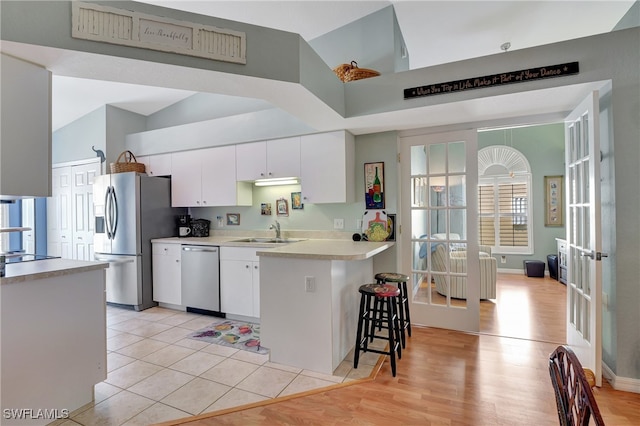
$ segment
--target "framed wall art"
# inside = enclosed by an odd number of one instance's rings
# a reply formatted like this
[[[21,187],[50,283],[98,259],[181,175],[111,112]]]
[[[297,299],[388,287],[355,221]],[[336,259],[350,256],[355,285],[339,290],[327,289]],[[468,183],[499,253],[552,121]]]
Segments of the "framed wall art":
[[[563,220],[564,216],[563,207],[563,176],[544,176],[545,200],[545,226],[563,226]]]
[[[288,211],[288,203],[286,199],[285,198],[281,198],[276,201],[276,204],[277,216],[288,216],[289,212]]]
[[[364,163],[365,195],[366,209],[384,209],[385,205],[384,190],[384,162],[377,162],[373,163]]]
[[[227,213],[226,215],[227,221],[227,225],[240,225],[240,214],[238,213]]]
[[[304,208],[304,204],[302,203],[301,192],[292,192],[291,195],[291,206],[292,210],[300,210]]]

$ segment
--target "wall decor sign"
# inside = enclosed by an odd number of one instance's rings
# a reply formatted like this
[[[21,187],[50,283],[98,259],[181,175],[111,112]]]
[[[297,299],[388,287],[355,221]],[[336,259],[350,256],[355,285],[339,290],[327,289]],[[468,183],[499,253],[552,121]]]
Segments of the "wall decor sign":
[[[563,176],[544,176],[545,198],[545,226],[563,226]]]
[[[560,64],[514,71],[491,75],[458,80],[404,89],[404,99],[409,99],[420,97],[457,92],[474,89],[483,88],[543,79],[579,74],[579,62],[569,62],[571,63]]]
[[[384,190],[384,162],[377,162],[373,163],[365,163],[364,166],[365,190],[365,201],[366,209],[384,209],[385,205]]]
[[[81,39],[162,51],[234,63],[246,64],[246,33],[150,15],[96,4],[73,1],[72,6],[72,37]]]

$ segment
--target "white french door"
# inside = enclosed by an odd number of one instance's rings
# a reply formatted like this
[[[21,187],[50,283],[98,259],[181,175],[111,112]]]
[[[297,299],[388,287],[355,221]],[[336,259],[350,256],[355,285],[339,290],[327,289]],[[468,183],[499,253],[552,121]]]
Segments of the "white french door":
[[[599,107],[599,96],[597,90],[586,98],[566,119],[565,126],[567,193],[566,199],[567,211],[567,273],[567,342],[577,355],[584,368],[589,368],[595,373],[597,386],[601,386],[602,378],[602,290],[601,259],[607,255],[601,252],[600,181]]]
[[[477,136],[475,130],[402,137],[400,141],[402,167],[401,186],[403,231],[401,235],[402,252],[410,254],[403,257],[402,270],[411,271],[410,293],[412,322],[423,325],[465,331],[479,331],[479,261],[467,262],[466,258],[478,260],[477,190]]]

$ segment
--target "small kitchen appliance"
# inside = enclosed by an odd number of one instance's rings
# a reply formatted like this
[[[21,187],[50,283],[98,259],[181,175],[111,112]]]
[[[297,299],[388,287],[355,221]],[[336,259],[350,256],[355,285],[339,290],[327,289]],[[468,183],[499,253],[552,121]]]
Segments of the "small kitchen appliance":
[[[209,235],[210,224],[211,220],[201,219],[196,219],[191,221],[191,231],[192,229],[191,236],[194,237],[208,237]]]

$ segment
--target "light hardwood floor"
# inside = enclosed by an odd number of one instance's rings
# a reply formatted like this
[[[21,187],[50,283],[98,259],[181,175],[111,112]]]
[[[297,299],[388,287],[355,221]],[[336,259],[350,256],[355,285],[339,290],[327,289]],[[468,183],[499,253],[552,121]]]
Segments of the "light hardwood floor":
[[[274,400],[267,404],[258,404],[166,423],[170,425],[182,424],[192,426],[215,425],[299,425],[361,424],[378,425],[400,424],[405,425],[549,425],[558,424],[555,402],[547,367],[548,356],[558,344],[563,343],[565,310],[564,302],[565,287],[554,280],[513,275],[499,275],[498,302],[481,302],[481,334],[466,333],[416,326],[399,363],[397,377],[392,377],[388,361],[382,359],[369,380],[334,386],[323,390]],[[606,382],[594,392],[606,425],[640,425],[640,394],[614,391]]]

